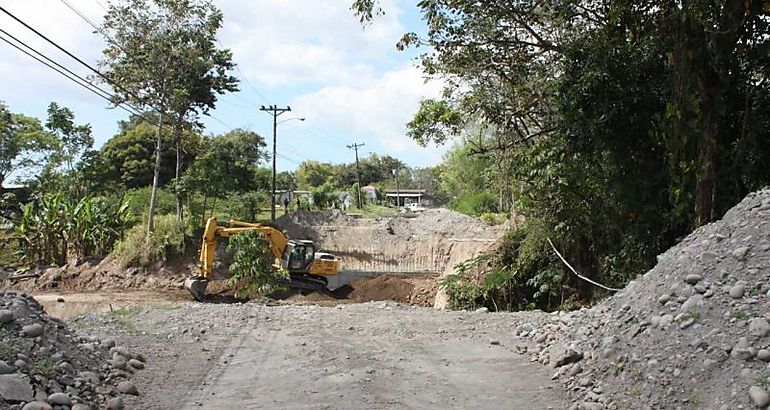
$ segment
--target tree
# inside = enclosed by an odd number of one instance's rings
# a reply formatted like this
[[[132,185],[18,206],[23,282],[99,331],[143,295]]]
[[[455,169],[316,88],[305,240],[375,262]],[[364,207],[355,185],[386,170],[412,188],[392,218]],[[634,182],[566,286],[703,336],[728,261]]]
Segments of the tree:
[[[279,172],[276,176],[276,185],[277,189],[292,191],[297,188],[297,182],[294,173],[290,171]]]
[[[152,231],[156,193],[158,188],[162,151],[162,116],[169,112],[174,129],[174,143],[176,147],[177,161],[175,177],[180,178],[182,158],[181,133],[192,128],[198,115],[207,113],[209,109],[214,108],[219,94],[236,90],[237,79],[227,73],[234,67],[231,51],[216,48],[216,33],[222,24],[222,14],[212,3],[201,0],[122,0],[118,3],[110,5],[102,28],[112,39],[103,52],[104,57],[101,63],[105,76],[117,85],[114,103],[130,102],[144,109],[156,110],[161,118],[158,129],[148,231]],[[182,218],[181,203],[178,198],[177,204],[178,218]]]
[[[38,119],[18,114],[11,113],[7,106],[0,100],[0,191],[7,178],[17,172],[24,170],[28,171],[44,164],[47,156],[54,148],[54,137],[44,130]]]
[[[153,182],[153,167],[152,160],[157,132],[157,128],[152,124],[143,120],[136,121],[132,120],[121,125],[121,132],[110,139],[102,146],[99,155],[108,166],[104,178],[112,181],[128,189],[150,186]],[[175,178],[176,170],[174,159],[176,154],[172,144],[173,138],[172,133],[168,129],[161,134],[163,142],[161,166],[159,173],[159,186],[165,186]],[[185,171],[195,159],[201,148],[202,138],[198,133],[188,131],[182,134],[181,143],[185,148],[186,154],[180,168]]]
[[[314,187],[318,187],[326,183],[331,183],[334,179],[334,168],[331,164],[310,160],[302,162],[297,168],[296,175],[298,186],[305,189],[309,189]]]
[[[263,169],[257,165],[268,158],[264,139],[257,133],[241,129],[236,129],[222,135],[205,138],[201,145],[207,148],[201,150],[188,172],[179,181],[181,192],[198,192],[204,196],[204,214],[206,207],[205,203],[208,198],[222,198],[230,192],[245,192],[260,189],[266,189],[267,183]]]

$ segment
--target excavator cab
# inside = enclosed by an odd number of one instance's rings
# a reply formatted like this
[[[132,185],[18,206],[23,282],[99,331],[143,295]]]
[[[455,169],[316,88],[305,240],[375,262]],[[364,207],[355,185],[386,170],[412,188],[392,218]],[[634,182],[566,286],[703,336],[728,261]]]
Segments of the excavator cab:
[[[309,269],[315,257],[315,248],[312,241],[296,240],[290,240],[287,244],[282,262],[282,269],[291,272],[308,272]]]

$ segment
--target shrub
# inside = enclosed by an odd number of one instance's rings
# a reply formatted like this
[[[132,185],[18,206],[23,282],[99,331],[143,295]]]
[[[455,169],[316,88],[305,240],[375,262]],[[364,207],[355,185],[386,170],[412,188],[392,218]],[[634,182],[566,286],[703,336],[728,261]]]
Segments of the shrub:
[[[242,193],[233,193],[228,196],[226,200],[222,201],[221,209],[230,219],[234,219],[246,221],[256,221],[262,207],[269,207],[270,203],[270,198],[269,193],[262,191],[253,191]]]
[[[574,300],[564,297],[575,292],[566,281],[564,269],[554,256],[547,243],[548,232],[543,223],[537,220],[530,220],[515,229],[509,231],[494,252],[483,254],[456,266],[454,274],[445,278],[441,284],[449,296],[449,307],[455,309],[471,309],[482,305],[495,310],[515,310],[539,308],[549,310],[569,305],[575,306]]]
[[[331,207],[333,202],[337,202],[339,206],[339,199],[335,193],[335,189],[331,184],[327,182],[320,186],[311,190],[311,196],[313,201],[313,205],[320,210],[327,209]]]
[[[137,220],[140,220],[143,216],[147,214],[150,202],[151,194],[151,187],[144,187],[126,191],[125,197],[129,205],[130,214]],[[176,199],[173,193],[166,189],[160,188],[157,190],[156,203],[156,215],[171,214],[176,212]]]
[[[166,260],[172,255],[184,253],[184,235],[183,226],[177,220],[175,215],[159,215],[155,221],[155,229],[151,236],[147,234],[146,224],[142,223],[134,226],[127,232],[123,239],[116,244],[113,255],[121,266],[150,266],[157,262]]]
[[[458,212],[473,216],[478,216],[484,213],[498,212],[498,207],[497,198],[493,195],[485,191],[481,192],[470,192],[464,193],[451,201],[450,200],[449,208]]]
[[[507,219],[507,214],[503,213],[498,213],[486,212],[481,214],[480,219],[486,223],[490,225],[499,225],[504,223]]]
[[[275,270],[272,265],[274,258],[267,243],[261,239],[260,233],[256,231],[248,231],[242,234],[231,237],[228,244],[228,250],[234,250],[233,261],[229,268],[231,276],[228,283],[236,288],[236,298],[254,292],[261,294],[268,294],[280,289],[279,281],[288,279],[289,275],[285,272]]]
[[[21,218],[16,227],[16,233],[21,238],[20,255],[24,261],[39,264],[66,264],[69,257],[81,257],[102,256],[109,252],[127,224],[128,204],[123,201],[109,201],[103,198],[90,196],[78,199],[59,193],[55,194],[46,194],[24,207]]]

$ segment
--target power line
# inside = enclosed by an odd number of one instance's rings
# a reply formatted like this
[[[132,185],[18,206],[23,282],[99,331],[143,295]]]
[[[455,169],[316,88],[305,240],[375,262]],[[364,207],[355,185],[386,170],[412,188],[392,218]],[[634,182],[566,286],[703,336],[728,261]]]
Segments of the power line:
[[[107,11],[107,9],[102,2],[98,0],[94,0],[94,2],[100,6],[104,11]]]
[[[364,146],[364,143],[355,143],[346,146],[349,149],[355,150],[356,167],[357,183],[358,204],[358,208],[361,209],[363,205],[361,198],[361,192],[360,171],[359,164],[358,149]]]
[[[32,27],[31,26],[14,15],[1,6],[0,5],[0,10],[25,27],[52,45],[96,74],[103,79],[109,84],[115,88],[124,92],[136,98],[135,94],[127,90],[118,83],[109,78],[99,71],[52,40]],[[146,120],[146,117],[141,116]]]
[[[39,56],[75,77],[84,83],[104,94],[103,98],[105,96],[112,97],[111,93],[99,87],[50,58],[33,48],[16,37],[11,34],[0,28],[0,33],[4,34],[34,53]],[[27,53],[27,55],[34,58],[35,57]],[[21,51],[25,51],[20,49],[17,47]]]
[[[71,71],[65,68],[62,70],[54,66],[23,49],[0,35],[0,39],[18,50],[65,77],[111,103],[115,103],[111,100],[112,95],[88,82],[84,80],[78,75],[73,73],[73,75],[83,81],[88,85],[82,83],[68,74],[66,73]],[[115,106],[124,110],[131,114],[143,117],[139,113],[131,110],[120,104],[115,104]],[[19,41],[23,45],[38,54],[43,55],[22,42]],[[94,88],[101,90],[105,95],[102,94]],[[52,60],[50,61],[59,66],[61,66]],[[6,32],[0,29],[4,34],[8,35]],[[42,56],[49,60],[46,56]],[[18,41],[12,36],[11,37]]]
[[[1,6],[0,7],[0,11],[6,14],[19,23],[37,35],[45,40],[52,45],[96,74],[105,80],[112,85],[116,85],[113,81],[87,63],[70,52],[62,47],[58,44],[23,21],[11,13]]]
[[[66,5],[66,6],[80,17],[96,30],[103,35],[101,28],[99,27],[94,23],[86,16],[66,0],[62,0],[60,1]]]

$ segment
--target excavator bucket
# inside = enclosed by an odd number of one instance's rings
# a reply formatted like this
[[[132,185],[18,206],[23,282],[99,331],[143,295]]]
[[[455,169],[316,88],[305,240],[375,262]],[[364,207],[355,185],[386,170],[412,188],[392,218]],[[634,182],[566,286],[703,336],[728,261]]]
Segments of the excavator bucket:
[[[208,284],[208,280],[197,277],[191,277],[186,279],[184,283],[184,287],[189,291],[195,300],[199,301],[203,301],[205,297],[206,288]]]

